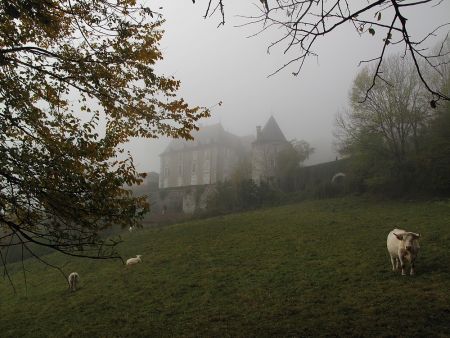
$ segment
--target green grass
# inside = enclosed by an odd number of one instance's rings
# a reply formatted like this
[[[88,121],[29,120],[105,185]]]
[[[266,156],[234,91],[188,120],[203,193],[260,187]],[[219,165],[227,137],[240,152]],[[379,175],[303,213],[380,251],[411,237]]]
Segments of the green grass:
[[[309,202],[196,221],[159,228],[148,229],[125,235],[126,242],[120,248],[125,258],[142,253],[144,262],[127,270],[119,262],[82,260],[54,255],[46,256],[54,264],[67,264],[64,268],[66,272],[77,271],[81,277],[81,289],[74,293],[68,292],[65,282],[57,271],[31,260],[26,262],[28,289],[26,296],[21,264],[10,265],[10,270],[19,293],[15,297],[6,279],[0,283],[0,337],[46,336],[62,337],[187,336],[191,337],[258,336],[405,336],[441,337],[450,336],[450,202],[385,202],[349,198]],[[394,227],[420,232],[422,236],[416,276],[402,276],[391,271],[385,243],[387,234]]]

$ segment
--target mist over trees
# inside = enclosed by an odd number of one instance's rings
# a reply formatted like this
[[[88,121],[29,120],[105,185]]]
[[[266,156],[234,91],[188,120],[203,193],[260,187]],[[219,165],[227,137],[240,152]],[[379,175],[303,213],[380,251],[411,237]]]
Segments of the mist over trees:
[[[386,59],[382,69],[384,81],[378,82],[368,93],[368,89],[372,84],[371,74],[374,70],[367,66],[356,75],[350,95],[350,110],[338,114],[336,120],[336,133],[340,154],[350,157],[353,183],[356,189],[362,191],[388,192],[398,194],[413,192],[450,192],[448,164],[450,156],[450,135],[447,128],[450,114],[448,100],[434,109],[428,103],[428,90],[414,70],[414,62],[409,58],[401,59],[397,54]],[[450,78],[446,59],[442,60],[439,69],[443,78],[447,79],[440,90],[448,95]]]
[[[199,119],[210,115],[206,109],[191,106],[176,95],[181,83],[175,79],[157,74],[154,70],[155,64],[163,58],[158,44],[162,36],[162,17],[151,9],[132,0],[112,2],[106,0],[74,1],[47,0],[43,1],[0,1],[0,243],[2,264],[6,264],[9,246],[14,245],[32,253],[31,243],[41,245],[69,255],[100,259],[109,258],[120,258],[115,249],[116,241],[103,239],[99,234],[113,224],[125,227],[136,225],[149,207],[144,197],[134,197],[126,187],[141,182],[142,176],[136,171],[131,155],[125,155],[121,145],[132,137],[156,138],[160,135],[189,138]]]
[[[311,147],[309,143],[304,140],[294,140],[296,139],[290,141],[290,145],[278,153],[277,160],[276,174],[281,190],[287,192],[291,192],[298,189],[296,179],[300,168],[303,162],[309,158],[314,152],[314,148]]]

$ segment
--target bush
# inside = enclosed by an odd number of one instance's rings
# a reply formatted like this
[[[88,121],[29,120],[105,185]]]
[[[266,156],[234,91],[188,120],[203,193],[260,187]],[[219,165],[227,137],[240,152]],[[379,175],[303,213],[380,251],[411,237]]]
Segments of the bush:
[[[250,179],[245,179],[233,182],[228,181],[217,183],[215,191],[209,199],[207,203],[207,212],[210,213],[217,214],[252,209],[267,205],[272,205],[281,200],[281,192],[268,183],[262,181],[260,185],[256,185],[254,181]]]

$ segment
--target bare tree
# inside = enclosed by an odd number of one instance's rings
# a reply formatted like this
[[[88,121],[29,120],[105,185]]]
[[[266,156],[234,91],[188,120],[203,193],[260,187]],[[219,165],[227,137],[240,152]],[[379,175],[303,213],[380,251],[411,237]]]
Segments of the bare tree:
[[[426,63],[439,73],[439,58],[445,54],[442,48],[432,51],[427,48],[430,39],[446,30],[448,35],[449,22],[437,23],[433,30],[424,33],[420,36],[412,36],[406,12],[413,7],[419,10],[425,6],[440,6],[444,0],[382,0],[362,1],[340,0],[260,0],[261,4],[256,4],[257,12],[254,16],[246,16],[247,22],[243,25],[259,25],[260,29],[255,35],[270,29],[276,29],[279,34],[279,38],[268,45],[268,52],[276,46],[282,47],[285,53],[293,50],[295,56],[274,71],[271,76],[292,65],[296,66],[293,75],[298,75],[308,58],[318,56],[315,50],[318,41],[345,24],[352,25],[358,34],[380,35],[383,41],[379,54],[370,60],[362,60],[361,63],[373,62],[377,65],[373,69],[371,85],[367,88],[366,95],[360,99],[367,100],[368,94],[378,81],[386,81],[381,70],[382,65],[389,48],[393,46],[401,46],[404,52],[399,58],[408,54],[414,65],[415,71],[426,88],[431,95],[430,104],[434,108],[439,100],[450,100],[449,96],[443,93],[424,77],[423,69]],[[205,18],[219,11],[221,16],[220,26],[225,24],[224,0],[209,0],[205,14]]]

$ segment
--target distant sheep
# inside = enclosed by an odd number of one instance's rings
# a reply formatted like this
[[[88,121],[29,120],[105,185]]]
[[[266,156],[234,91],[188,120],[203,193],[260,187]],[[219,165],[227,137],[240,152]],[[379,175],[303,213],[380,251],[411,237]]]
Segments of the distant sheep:
[[[76,272],[71,272],[68,277],[69,289],[72,291],[76,291],[77,285],[79,282],[80,278],[78,273]]]
[[[129,258],[126,262],[126,265],[129,266],[134,265],[140,263],[142,263],[142,258],[141,260],[142,255],[135,255],[137,256],[133,258]]]
[[[393,271],[398,270],[400,264],[402,275],[405,275],[405,263],[408,262],[410,263],[410,275],[414,275],[415,272],[414,267],[415,261],[420,249],[419,243],[418,238],[419,240],[420,235],[416,233],[410,232],[400,229],[394,229],[388,234],[387,241],[387,247],[390,257]]]
[[[130,226],[128,230],[130,231],[128,232],[133,232],[134,231],[134,227],[132,226]]]

